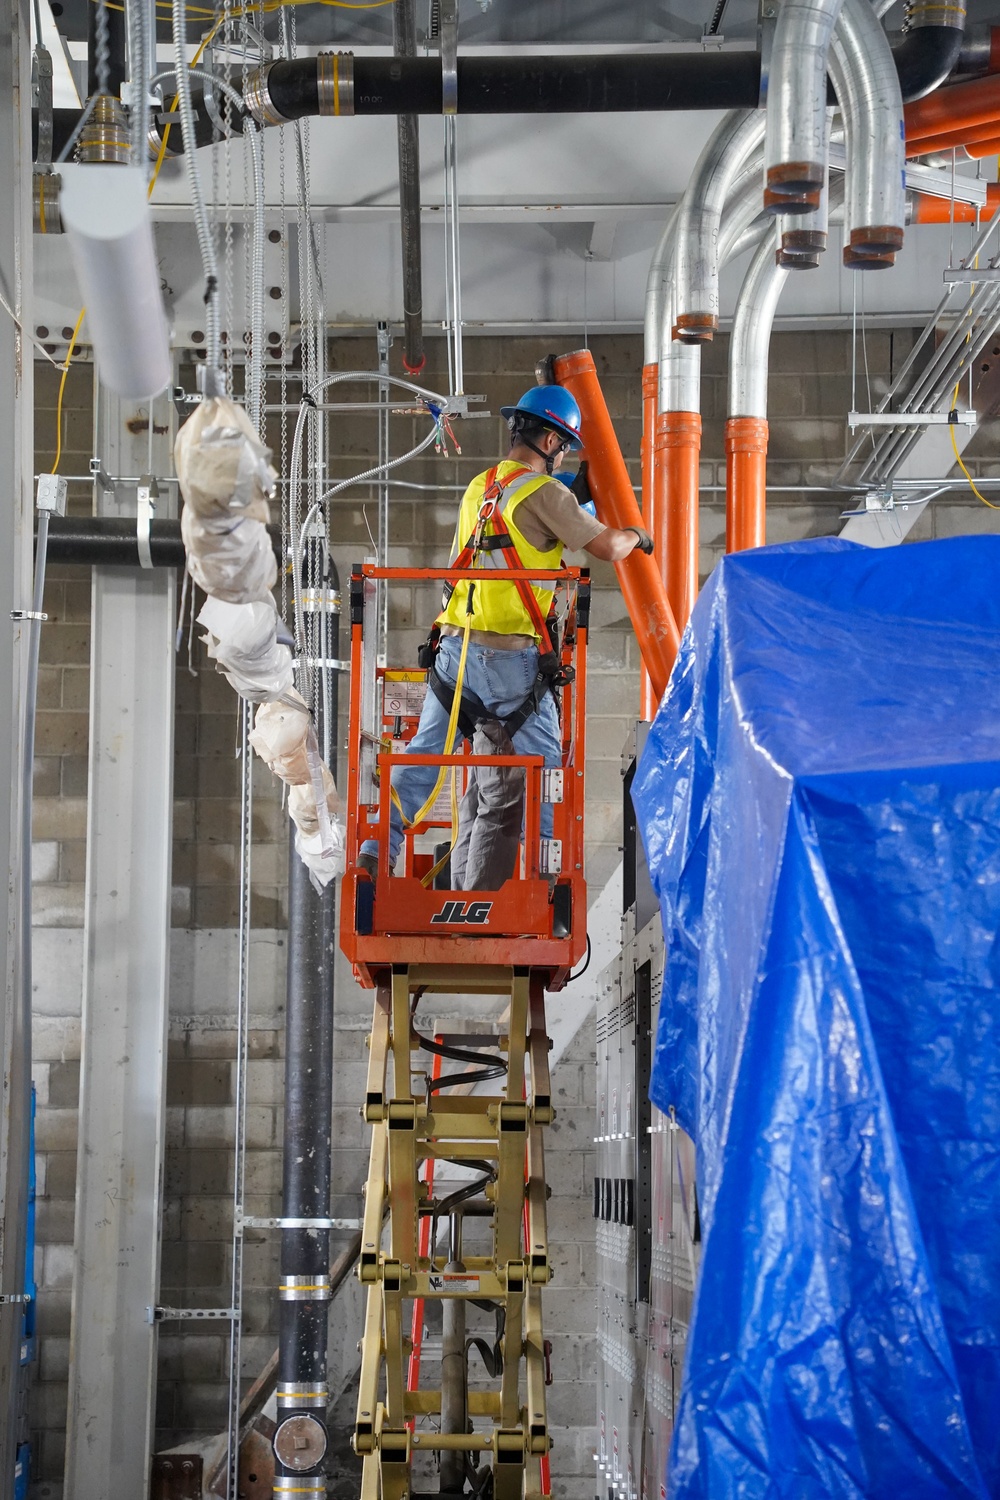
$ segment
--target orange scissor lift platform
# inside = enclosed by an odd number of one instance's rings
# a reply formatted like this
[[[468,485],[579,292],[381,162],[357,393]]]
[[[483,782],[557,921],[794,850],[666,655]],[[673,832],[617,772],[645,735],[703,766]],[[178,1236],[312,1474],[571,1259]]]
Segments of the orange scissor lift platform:
[[[551,1493],[545,1389],[551,1378],[541,1316],[541,1290],[549,1280],[543,1126],[553,1121],[544,992],[561,988],[586,951],[586,890],[583,873],[586,644],[590,589],[588,574],[576,568],[545,572],[397,569],[358,565],[351,575],[351,687],[347,805],[347,870],[341,890],[341,945],[361,983],[375,990],[364,1116],[372,1130],[359,1273],[367,1298],[354,1447],[364,1461],[360,1500],[414,1500],[419,1495],[490,1495],[495,1500],[542,1500]],[[561,691],[562,766],[545,769],[540,756],[407,755],[426,689],[426,672],[377,663],[378,618],[387,588],[473,577],[478,585],[517,579],[554,582],[565,609],[560,661],[566,684]],[[477,765],[500,764],[525,770],[524,820],[520,869],[497,891],[462,892],[435,885],[432,872],[452,834],[452,796],[439,799],[425,822],[406,830],[395,873],[383,853],[375,881],[356,866],[361,844],[374,837],[387,850],[393,768],[407,763],[446,766],[460,796],[468,770]],[[493,1028],[441,1038],[421,1028],[420,1000],[433,994],[497,996],[502,1012]],[[425,1308],[441,1304],[441,1357],[439,1378],[422,1350]],[[483,1318],[483,1309],[496,1320],[494,1342],[466,1335],[466,1316]],[[480,1176],[468,1189],[441,1180],[447,1162]],[[441,1056],[476,1063],[468,1073],[441,1075]],[[541,837],[543,803],[553,807],[553,837]],[[433,1073],[418,1069],[421,1050],[433,1057]],[[475,1225],[462,1245],[465,1218]]]

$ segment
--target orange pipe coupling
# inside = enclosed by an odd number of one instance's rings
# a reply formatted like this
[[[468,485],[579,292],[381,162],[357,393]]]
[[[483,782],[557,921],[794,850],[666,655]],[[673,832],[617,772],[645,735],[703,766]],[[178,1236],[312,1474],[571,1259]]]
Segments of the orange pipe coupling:
[[[987,76],[939,89],[924,98],[905,106],[904,115],[907,150],[912,153],[915,144],[921,141],[1000,119],[1000,75]]]
[[[766,540],[766,459],[768,440],[768,424],[766,419],[755,417],[732,417],[727,420],[725,430],[726,474],[726,551],[733,552],[763,546]]]
[[[553,359],[553,371],[556,381],[570,391],[580,407],[590,486],[599,519],[606,525],[617,528],[642,525],[642,517],[599,382],[593,358],[587,349]],[[679,635],[656,560],[636,550],[615,566],[623,597],[657,701],[663,696],[679,646]]]
[[[656,554],[659,558],[670,604],[679,629],[683,630],[690,616],[698,590],[699,532],[699,472],[702,424],[700,413],[687,411],[660,412],[656,426],[656,492],[654,501]]]
[[[644,364],[642,375],[642,403],[643,421],[641,455],[642,505],[643,526],[651,535],[655,535],[654,506],[655,474],[655,428],[657,412],[659,379],[657,363]],[[643,664],[640,676],[641,706],[641,718],[651,722],[657,706],[648,672]]]

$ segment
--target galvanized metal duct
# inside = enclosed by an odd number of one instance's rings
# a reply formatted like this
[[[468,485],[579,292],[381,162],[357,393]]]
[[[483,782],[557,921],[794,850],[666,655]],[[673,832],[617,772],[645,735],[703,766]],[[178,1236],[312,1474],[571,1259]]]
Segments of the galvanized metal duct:
[[[766,184],[775,212],[802,213],[817,207],[826,172],[825,153],[827,89],[827,59],[834,27],[845,0],[782,0],[775,29],[768,87],[766,138],[765,142]]]
[[[903,104],[898,78],[887,38],[868,0],[845,0],[835,29],[829,57],[829,69],[840,103],[847,148],[847,170],[845,266],[856,269],[890,266],[903,241],[905,218]]]

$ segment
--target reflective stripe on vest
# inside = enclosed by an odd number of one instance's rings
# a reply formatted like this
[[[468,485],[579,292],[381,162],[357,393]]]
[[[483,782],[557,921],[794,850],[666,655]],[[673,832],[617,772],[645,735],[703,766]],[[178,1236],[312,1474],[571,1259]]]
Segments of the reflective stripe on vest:
[[[508,460],[497,466],[496,479],[503,490],[498,506],[524,569],[555,570],[562,566],[563,543],[559,540],[553,548],[543,551],[533,546],[517,526],[516,513],[521,502],[551,480],[546,474],[517,474],[518,465]],[[491,582],[475,586],[473,595],[472,628],[498,634],[517,634],[538,637],[515,583]],[[485,495],[487,473],[474,478],[463,496],[451,553],[452,563],[474,534]],[[462,629],[467,619],[468,582],[460,579],[437,620],[438,625],[446,623]],[[505,570],[514,563],[504,549],[492,549],[478,553],[476,565],[486,571]],[[555,585],[554,580],[544,580],[532,585],[543,618],[547,615]],[[514,474],[508,485],[504,485],[505,472]],[[486,535],[494,534],[494,529],[487,522]]]

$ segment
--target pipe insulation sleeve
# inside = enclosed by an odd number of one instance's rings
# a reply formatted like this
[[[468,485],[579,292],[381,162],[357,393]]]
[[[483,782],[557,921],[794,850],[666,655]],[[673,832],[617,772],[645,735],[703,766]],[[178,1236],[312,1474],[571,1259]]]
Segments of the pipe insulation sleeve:
[[[782,0],[774,33],[766,115],[765,159],[767,188],[780,198],[785,212],[803,212],[816,207],[825,172],[824,143],[826,132],[827,54],[843,0]]]
[[[679,630],[683,632],[698,593],[699,515],[698,510],[702,424],[699,412],[679,410],[659,413],[656,423],[656,437],[658,489],[654,501],[656,521],[656,551],[670,604]]]
[[[730,553],[766,545],[766,460],[768,441],[768,424],[766,418],[746,417],[729,417],[725,427],[726,476],[726,552]]]
[[[905,221],[905,170],[903,128],[903,105],[898,77],[886,36],[868,0],[844,0],[829,54],[829,68],[840,102],[846,137],[847,166],[845,266],[865,268],[867,257],[890,257],[902,247]]]
[[[103,383],[124,399],[149,398],[165,388],[172,376],[168,328],[164,310],[144,170],[139,166],[62,164],[61,214],[86,311],[87,322]]]

